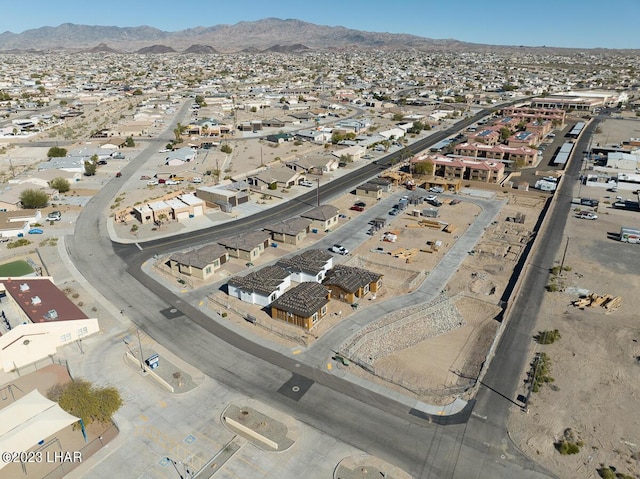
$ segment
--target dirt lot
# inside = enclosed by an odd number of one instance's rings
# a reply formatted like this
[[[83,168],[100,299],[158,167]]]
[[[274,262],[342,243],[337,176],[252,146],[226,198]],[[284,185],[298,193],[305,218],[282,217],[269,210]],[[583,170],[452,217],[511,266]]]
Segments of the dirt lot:
[[[562,478],[600,478],[596,470],[602,464],[615,467],[618,472],[640,477],[640,416],[637,411],[640,401],[640,327],[637,320],[637,312],[640,308],[640,296],[636,293],[640,286],[638,245],[622,244],[614,238],[622,225],[638,225],[640,218],[637,213],[617,210],[607,207],[604,188],[582,187],[581,195],[601,199],[597,220],[593,221],[568,217],[565,235],[569,240],[565,265],[569,267],[558,283],[564,285],[562,292],[548,292],[539,314],[536,330],[543,331],[558,329],[562,338],[550,345],[532,344],[533,352],[546,352],[550,358],[553,383],[542,386],[539,393],[533,393],[528,415],[514,410],[509,421],[509,430],[514,441],[525,453]],[[603,307],[579,309],[570,304],[585,292],[622,296],[622,307],[608,315]],[[593,142],[608,134],[618,142],[638,135],[634,132],[640,123],[636,121],[617,121],[606,121],[602,132]],[[570,427],[584,443],[576,455],[559,455],[553,444]],[[561,250],[556,258],[559,265],[562,255]]]

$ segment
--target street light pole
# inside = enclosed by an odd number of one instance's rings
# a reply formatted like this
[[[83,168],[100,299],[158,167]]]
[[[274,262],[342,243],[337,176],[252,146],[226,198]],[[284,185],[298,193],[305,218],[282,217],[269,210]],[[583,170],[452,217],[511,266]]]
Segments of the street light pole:
[[[143,353],[141,343],[140,336],[140,332],[138,328],[137,331],[137,336],[139,344],[140,357],[140,361],[141,367],[143,372],[146,372],[146,369],[144,365]]]
[[[320,178],[317,178],[316,198],[317,202],[317,205],[319,208],[320,204],[319,190],[320,182]]]

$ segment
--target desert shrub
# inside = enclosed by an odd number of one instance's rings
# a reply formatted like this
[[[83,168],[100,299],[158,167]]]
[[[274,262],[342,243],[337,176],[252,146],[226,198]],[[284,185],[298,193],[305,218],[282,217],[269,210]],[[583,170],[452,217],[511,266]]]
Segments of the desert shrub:
[[[534,336],[535,341],[540,344],[551,344],[562,337],[556,328],[555,330],[539,331],[538,334]]]
[[[572,443],[563,439],[554,444],[556,448],[561,455],[571,455],[576,454],[580,452],[580,448],[576,443]]]
[[[19,248],[17,247],[25,246],[31,244],[31,242],[25,238],[21,238],[16,241],[8,243],[7,246],[8,249]]]
[[[551,363],[547,353],[539,353],[531,363],[531,368],[528,372],[526,382],[531,384],[531,392],[538,392],[542,384],[546,383],[550,383],[554,381],[554,379],[550,374]]]

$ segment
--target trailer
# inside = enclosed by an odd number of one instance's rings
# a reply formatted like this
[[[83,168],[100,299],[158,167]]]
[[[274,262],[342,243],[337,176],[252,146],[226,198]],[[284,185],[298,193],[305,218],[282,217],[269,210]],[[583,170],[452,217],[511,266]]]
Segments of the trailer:
[[[619,238],[621,242],[625,242],[629,243],[636,244],[640,243],[640,229],[633,228],[627,227],[621,227]]]

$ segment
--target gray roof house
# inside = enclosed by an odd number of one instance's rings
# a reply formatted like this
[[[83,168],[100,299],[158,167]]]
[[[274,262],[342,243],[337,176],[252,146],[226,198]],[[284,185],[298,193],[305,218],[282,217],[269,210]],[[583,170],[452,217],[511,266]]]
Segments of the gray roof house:
[[[279,260],[276,265],[290,272],[292,280],[299,283],[306,282],[320,282],[325,278],[327,271],[331,269],[333,262],[333,255],[326,251],[318,249],[312,249],[295,256]]]
[[[297,245],[302,242],[310,231],[311,220],[298,217],[294,217],[274,224],[265,226],[263,230],[270,232],[274,241],[290,244]]]
[[[227,250],[223,246],[216,244],[210,244],[201,247],[192,249],[184,252],[177,252],[170,256],[169,261],[172,272],[195,277],[199,279],[206,280],[213,276],[214,272],[227,262],[229,257]]]
[[[338,223],[339,215],[339,209],[332,205],[324,204],[316,207],[300,215],[302,218],[306,218],[312,221],[311,228],[321,231],[325,231],[332,228]]]
[[[262,252],[268,247],[270,236],[268,232],[262,231],[255,231],[231,237],[224,238],[217,241],[217,243],[225,247],[228,251],[230,256],[247,260],[252,261],[259,257]]]
[[[233,277],[227,283],[228,295],[239,299],[242,301],[263,306],[267,306],[283,294],[291,284],[290,272],[278,266],[267,266],[242,277]]]

